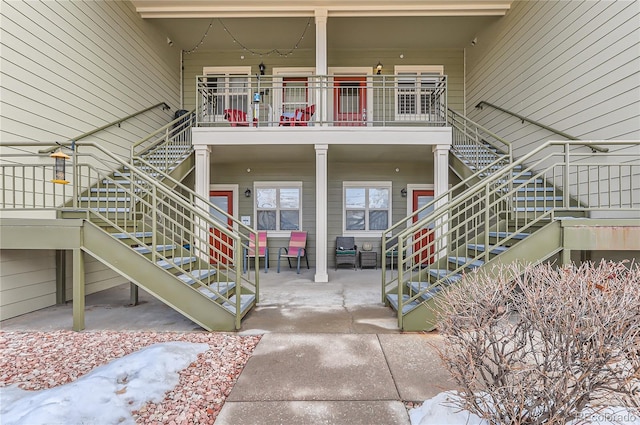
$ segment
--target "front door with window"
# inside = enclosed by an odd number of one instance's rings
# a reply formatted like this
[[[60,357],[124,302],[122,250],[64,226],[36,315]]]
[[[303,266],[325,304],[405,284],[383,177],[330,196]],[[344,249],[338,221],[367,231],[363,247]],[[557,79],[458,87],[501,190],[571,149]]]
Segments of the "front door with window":
[[[210,250],[210,263],[215,264],[229,264],[233,262],[233,240],[218,228],[211,228],[210,243],[212,247]],[[231,216],[233,215],[233,191],[210,191],[210,202]],[[232,220],[215,209],[211,208],[210,213],[215,221],[219,223],[224,227],[231,229],[232,225]]]
[[[434,232],[432,227],[429,223],[414,234],[414,262],[421,264],[432,264],[435,258],[435,249],[433,243]],[[413,195],[412,210],[414,212],[431,202],[434,198],[434,190],[413,190]],[[433,208],[428,208],[413,217],[413,222],[415,223],[427,217],[433,210]]]
[[[334,91],[334,117],[335,125],[340,126],[364,126],[367,120],[367,114],[366,107],[367,103],[366,94],[366,77],[336,77],[334,81],[335,86]]]

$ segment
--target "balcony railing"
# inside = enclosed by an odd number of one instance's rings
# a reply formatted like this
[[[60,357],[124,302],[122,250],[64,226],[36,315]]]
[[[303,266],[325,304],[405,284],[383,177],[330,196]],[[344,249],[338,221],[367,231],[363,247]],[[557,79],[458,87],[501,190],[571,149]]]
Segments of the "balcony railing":
[[[287,77],[282,76],[214,75],[197,76],[196,81],[197,113],[197,125],[218,127],[337,126],[447,126],[447,76],[435,75],[422,75],[319,76]]]

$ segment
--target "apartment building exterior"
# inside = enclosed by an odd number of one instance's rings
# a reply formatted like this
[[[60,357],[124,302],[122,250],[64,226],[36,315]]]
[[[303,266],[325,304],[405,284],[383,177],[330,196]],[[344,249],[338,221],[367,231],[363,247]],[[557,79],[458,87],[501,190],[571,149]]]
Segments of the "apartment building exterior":
[[[195,166],[183,182],[243,223],[268,233],[271,269],[275,269],[278,249],[287,245],[291,231],[307,231],[307,252],[317,283],[327,282],[334,260],[336,236],[354,236],[358,245],[371,244],[380,267],[384,261],[383,241],[387,228],[445,193],[463,178],[449,168],[453,137],[451,109],[511,143],[514,158],[522,157],[550,140],[565,140],[561,135],[504,111],[510,111],[584,141],[640,140],[640,6],[635,1],[452,1],[348,2],[312,1],[295,5],[279,2],[140,1],[122,2],[5,2],[2,6],[2,101],[0,142],[62,142],[143,108],[165,102],[172,110],[157,107],[89,138],[125,158],[131,145],[179,115],[194,110],[195,124],[191,132]],[[59,267],[55,244],[42,247],[35,262],[33,250],[13,249],[11,243],[2,243],[2,319],[71,299],[72,277],[67,274],[64,297],[55,281]],[[85,252],[86,294],[129,281]],[[623,251],[589,253],[590,257],[639,258],[631,243]],[[2,210],[3,220],[26,213]],[[569,254],[575,261],[585,255],[577,251]],[[637,218],[632,208],[624,218]]]

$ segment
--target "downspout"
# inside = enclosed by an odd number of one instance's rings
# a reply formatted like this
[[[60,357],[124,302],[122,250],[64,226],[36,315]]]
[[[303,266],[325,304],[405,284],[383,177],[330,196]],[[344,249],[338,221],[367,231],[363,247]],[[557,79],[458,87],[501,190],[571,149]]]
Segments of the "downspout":
[[[183,56],[184,52],[181,48],[180,53],[180,79],[179,83],[180,87],[180,109],[184,109],[184,94],[183,89],[184,85],[183,76],[183,71],[184,67],[183,62]]]
[[[467,108],[467,104],[466,87],[466,78],[467,74],[466,67],[466,57],[467,47],[463,48],[463,114],[466,118],[467,114],[466,112]]]

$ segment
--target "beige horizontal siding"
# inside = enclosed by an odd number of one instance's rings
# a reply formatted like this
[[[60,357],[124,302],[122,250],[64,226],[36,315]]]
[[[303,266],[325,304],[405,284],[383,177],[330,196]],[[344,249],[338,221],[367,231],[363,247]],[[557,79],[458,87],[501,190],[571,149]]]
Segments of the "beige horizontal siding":
[[[521,155],[547,140],[562,138],[488,107],[482,110],[472,109],[479,101],[485,100],[585,140],[622,139],[640,139],[640,28],[637,23],[640,19],[640,8],[637,2],[552,1],[538,2],[515,1],[508,15],[479,35],[477,46],[467,49],[467,91],[469,116],[516,145],[516,155]]]
[[[53,305],[56,301],[55,251],[45,250],[35,250],[31,251],[19,250],[0,250],[0,320],[3,320]]]
[[[179,105],[179,51],[166,45],[166,35],[161,33],[151,24],[142,20],[129,2],[101,2],[85,1],[63,2],[17,2],[4,2],[0,14],[2,19],[1,40],[3,56],[1,94],[2,101],[0,138],[4,140],[63,141],[160,102],[165,101],[176,109]],[[119,128],[113,128],[95,135],[90,139],[118,150],[145,136],[165,123],[173,117],[173,112],[157,108],[145,114],[142,119],[128,121]]]

